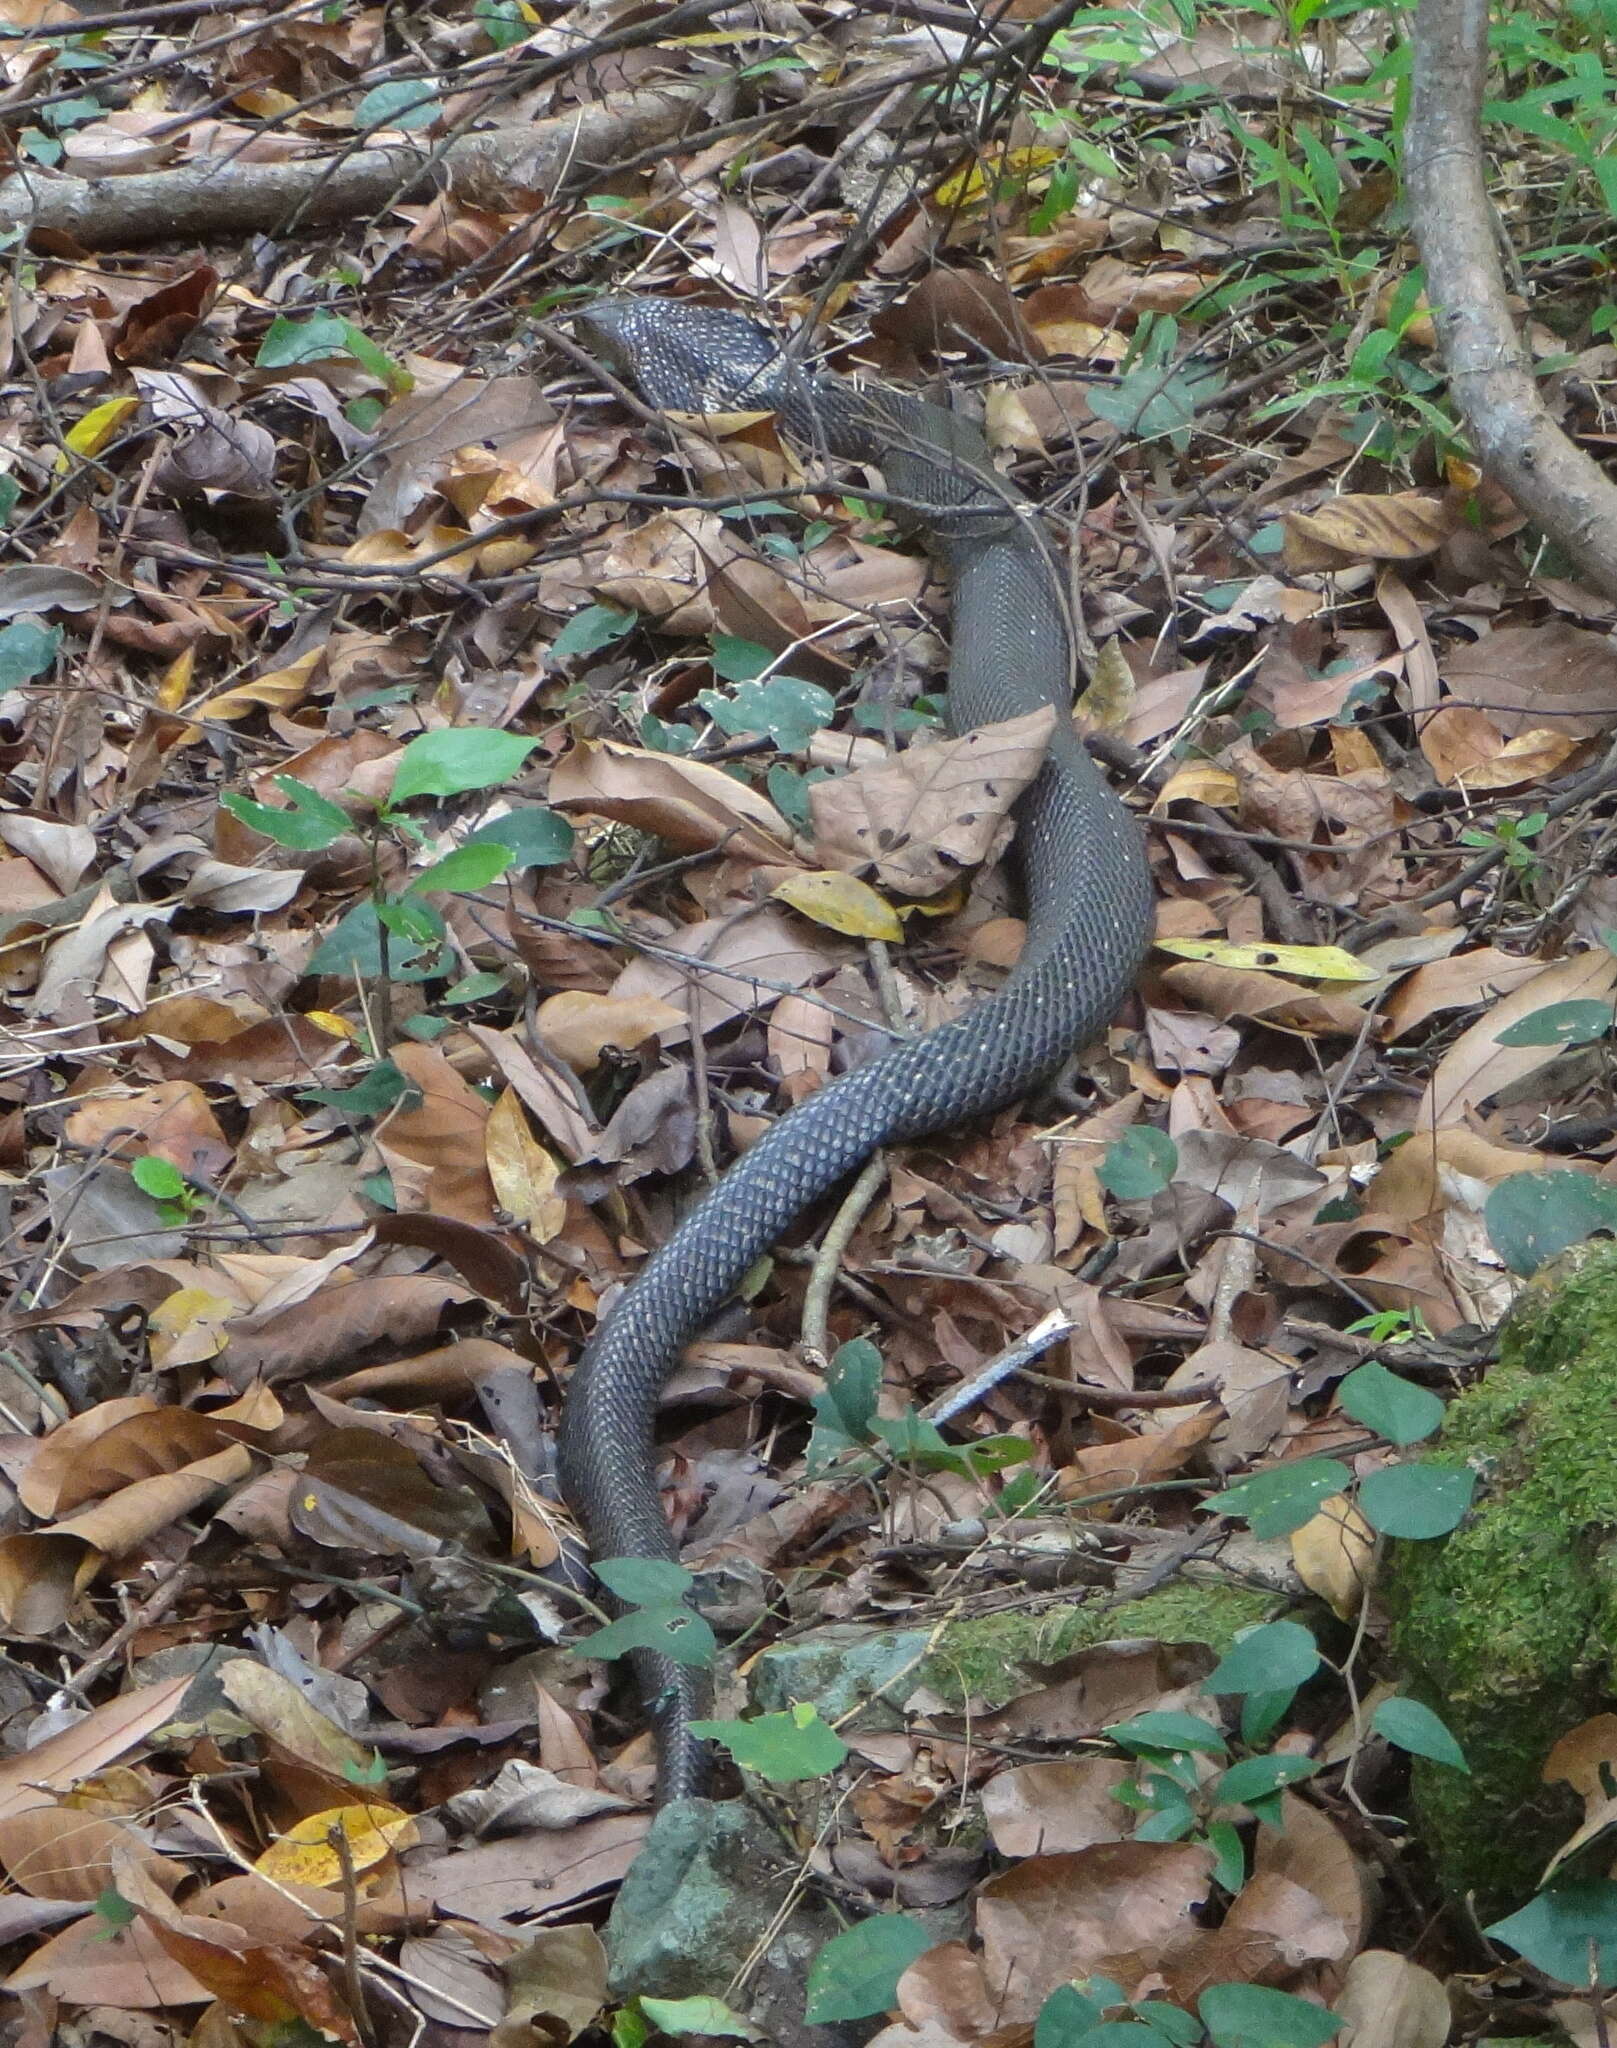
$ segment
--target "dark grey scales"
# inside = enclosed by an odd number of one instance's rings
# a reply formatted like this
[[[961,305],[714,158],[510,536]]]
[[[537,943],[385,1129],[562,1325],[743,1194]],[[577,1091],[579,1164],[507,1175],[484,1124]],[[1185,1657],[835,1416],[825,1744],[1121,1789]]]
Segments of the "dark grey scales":
[[[1002,987],[963,1016],[836,1079],[780,1120],[734,1166],[647,1263],[605,1319],[572,1378],[559,1433],[561,1481],[598,1557],[675,1558],[656,1483],[652,1433],[660,1392],[679,1354],[795,1219],[887,1143],[918,1138],[1003,1106],[1049,1075],[1112,1016],[1131,985],[1151,931],[1151,888],[1140,832],[1093,766],[1069,719],[1073,661],[1060,580],[1032,508],[994,470],[988,445],[973,424],[911,395],[808,371],[786,358],[773,338],[741,317],[668,300],[619,298],[599,301],[576,317],[577,332],[656,409],[688,413],[774,409],[789,435],[813,451],[879,464],[893,500],[914,506],[953,580],[954,618],[948,701],[958,731],[1055,705],[1059,713],[1046,764],[1017,811],[1028,906],[1027,944]],[[659,1743],[659,1798],[699,1796],[706,1787],[708,1754],[688,1724],[706,1710],[705,1674],[638,1652],[635,1667]]]

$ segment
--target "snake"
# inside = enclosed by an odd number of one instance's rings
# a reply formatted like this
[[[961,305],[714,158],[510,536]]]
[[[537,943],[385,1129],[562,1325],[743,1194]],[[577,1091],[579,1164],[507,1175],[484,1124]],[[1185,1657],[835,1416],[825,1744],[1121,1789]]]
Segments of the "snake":
[[[684,300],[628,295],[598,298],[572,316],[581,345],[659,414],[773,413],[788,440],[819,455],[879,467],[889,505],[907,508],[951,583],[953,620],[946,700],[956,735],[1053,706],[1057,715],[1042,766],[1016,803],[1016,839],[1026,899],[1025,944],[1001,986],[952,1019],[843,1072],[774,1121],[689,1211],[608,1308],[569,1378],[557,1433],[559,1482],[596,1559],[679,1560],[657,1484],[654,1432],[660,1393],[680,1354],[798,1219],[884,1147],[924,1138],[1008,1105],[1051,1076],[1113,1017],[1132,985],[1152,929],[1152,889],[1141,830],[1094,765],[1071,717],[1075,664],[1067,580],[1035,506],[996,469],[986,437],[969,418],[895,387],[817,369],[744,315]],[[631,1652],[637,1683],[656,1742],[658,1804],[707,1795],[712,1754],[693,1726],[708,1710],[712,1684],[705,1669],[644,1646]]]

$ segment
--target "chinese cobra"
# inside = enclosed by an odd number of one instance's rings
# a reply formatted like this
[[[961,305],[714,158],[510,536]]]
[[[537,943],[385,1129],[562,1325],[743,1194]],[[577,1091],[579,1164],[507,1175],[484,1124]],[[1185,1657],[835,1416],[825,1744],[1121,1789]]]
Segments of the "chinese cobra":
[[[598,300],[574,318],[589,348],[657,410],[690,415],[772,410],[789,437],[815,452],[880,465],[887,496],[916,516],[952,579],[954,616],[947,705],[957,733],[1055,705],[1057,718],[1044,765],[1017,805],[1017,826],[1028,908],[1025,947],[1001,987],[954,1020],[844,1073],[775,1122],[678,1226],[610,1309],[571,1378],[558,1438],[561,1482],[597,1558],[677,1559],[657,1487],[653,1435],[660,1392],[679,1355],[792,1222],[884,1145],[932,1134],[1007,1104],[1049,1075],[1111,1017],[1133,982],[1151,927],[1151,888],[1140,832],[1092,764],[1070,718],[1074,666],[1064,585],[1033,507],[995,471],[987,443],[974,424],[912,395],[802,368],[767,332],[730,313],[655,297]],[[634,1652],[635,1669],[658,1743],[660,1801],[703,1794],[709,1755],[690,1725],[706,1708],[707,1675],[650,1650]]]

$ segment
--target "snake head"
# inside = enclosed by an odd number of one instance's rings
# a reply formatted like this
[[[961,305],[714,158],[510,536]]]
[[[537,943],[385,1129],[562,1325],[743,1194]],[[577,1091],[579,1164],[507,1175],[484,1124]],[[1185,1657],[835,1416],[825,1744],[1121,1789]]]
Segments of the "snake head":
[[[676,299],[620,295],[600,299],[572,314],[574,331],[607,367],[630,383],[647,403],[658,410],[696,415],[773,409],[778,402],[782,358],[773,336],[740,315]]]

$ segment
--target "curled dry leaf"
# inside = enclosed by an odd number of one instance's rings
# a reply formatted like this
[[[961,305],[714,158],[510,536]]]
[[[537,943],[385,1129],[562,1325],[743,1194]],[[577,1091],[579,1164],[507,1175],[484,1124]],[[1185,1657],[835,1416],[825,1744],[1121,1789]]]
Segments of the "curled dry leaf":
[[[551,995],[540,1005],[536,1015],[537,1030],[545,1049],[582,1074],[595,1071],[607,1049],[628,1053],[660,1033],[681,1029],[687,1022],[685,1012],[652,996],[624,997],[574,990]]]
[[[1332,2009],[1345,2024],[1339,2039],[1342,2048],[1444,2048],[1454,2019],[1444,1983],[1424,1967],[1392,1951],[1370,1949],[1358,1954],[1348,1966],[1342,1986],[1332,1999]],[[1580,2002],[1578,2010],[1589,2019],[1591,2008]]]
[[[659,837],[681,852],[708,851],[721,846],[739,857],[778,863],[791,861],[792,830],[772,804],[714,766],[614,743],[580,744],[552,768],[548,800],[558,809],[590,813],[632,825]]]
[[[1392,495],[1348,494],[1334,497],[1313,514],[1290,512],[1283,514],[1286,568],[1300,572],[1335,569],[1365,561],[1414,561],[1431,554],[1462,521],[1464,508],[1461,496],[1406,492]]]
[[[1525,730],[1506,740],[1494,720],[1478,709],[1449,701],[1420,725],[1420,745],[1440,784],[1447,787],[1460,786],[1472,791],[1513,789],[1554,774],[1577,748],[1575,737],[1543,728]]]
[[[0,1819],[39,1803],[42,1789],[67,1792],[106,1767],[170,1721],[193,1680],[187,1675],[134,1689],[107,1702],[77,1722],[32,1747],[0,1761]]]
[[[525,1228],[537,1244],[548,1243],[563,1231],[568,1219],[568,1202],[555,1192],[562,1164],[534,1138],[516,1092],[509,1087],[503,1091],[488,1116],[485,1131],[485,1162],[499,1208]]]
[[[1467,1114],[1504,1088],[1529,1076],[1563,1055],[1563,1045],[1502,1047],[1497,1040],[1502,1030],[1539,1010],[1567,1001],[1607,999],[1617,988],[1617,958],[1602,948],[1555,962],[1519,986],[1469,1028],[1444,1053],[1410,1122],[1417,1131],[1462,1122]]]
[[[670,947],[681,959],[641,958],[625,969],[613,992],[618,999],[642,1001],[649,997],[682,1007],[704,1037],[741,1016],[769,1009],[783,992],[802,988],[833,970],[837,957],[803,937],[802,931],[778,910],[768,905],[727,917],[711,919],[683,929]],[[662,1034],[665,1044],[682,1033],[666,1029]]]
[[[816,784],[809,793],[816,848],[822,860],[845,869],[873,868],[884,887],[909,897],[932,897],[950,886],[963,869],[979,864],[1001,843],[1011,805],[1039,772],[1056,715],[1051,707],[979,728],[957,739],[919,743],[882,766]]]
[[[1355,1619],[1361,1611],[1366,1577],[1374,1550],[1374,1534],[1356,1507],[1346,1496],[1338,1495],[1324,1501],[1316,1515],[1290,1534],[1290,1546],[1297,1573],[1309,1590],[1326,1601],[1343,1621]]]

